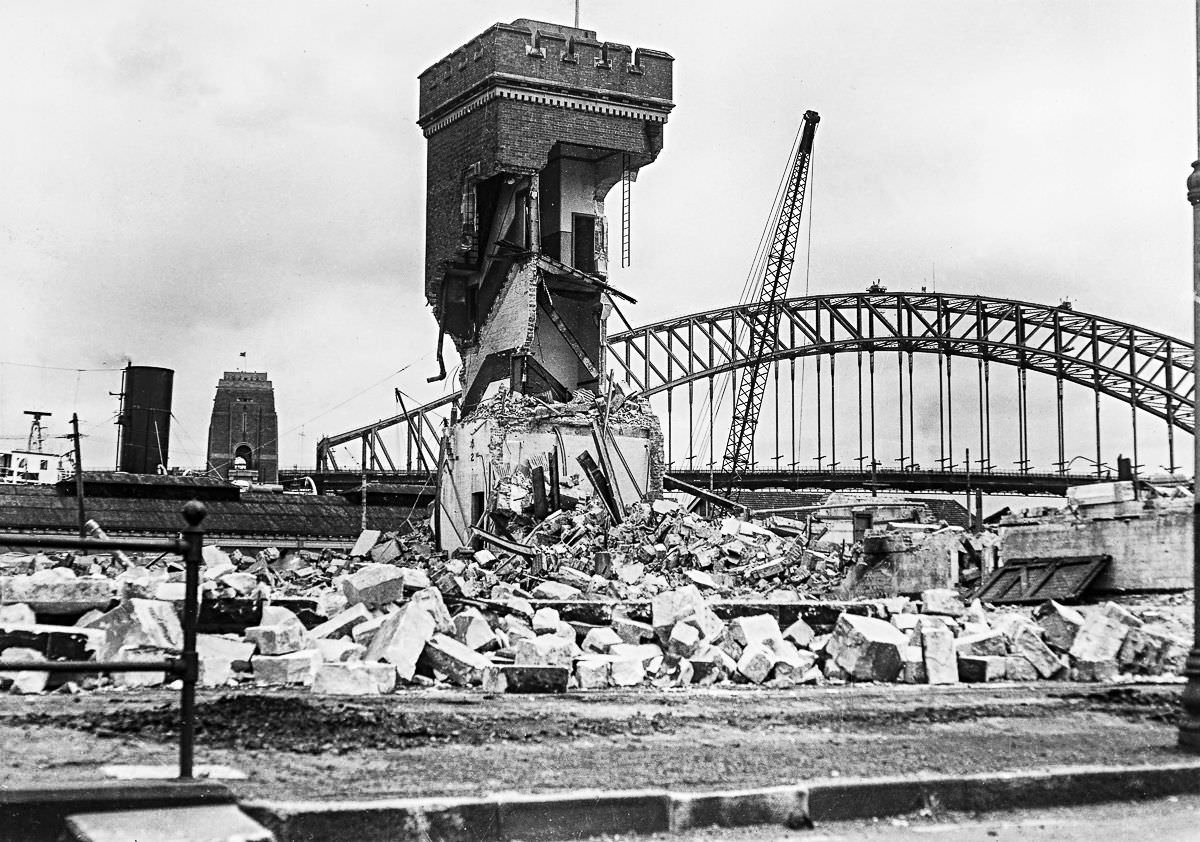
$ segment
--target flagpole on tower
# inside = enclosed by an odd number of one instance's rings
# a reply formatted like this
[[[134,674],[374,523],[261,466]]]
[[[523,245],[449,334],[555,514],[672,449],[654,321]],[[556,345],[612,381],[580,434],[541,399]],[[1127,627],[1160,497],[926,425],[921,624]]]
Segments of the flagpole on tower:
[[[580,25],[580,0],[575,0],[575,8],[574,27],[579,29]]]

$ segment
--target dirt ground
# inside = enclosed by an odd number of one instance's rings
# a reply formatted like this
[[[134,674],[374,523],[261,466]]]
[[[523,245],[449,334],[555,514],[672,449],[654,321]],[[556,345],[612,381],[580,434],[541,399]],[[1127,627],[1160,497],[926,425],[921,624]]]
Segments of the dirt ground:
[[[1077,685],[1044,683],[964,687],[869,685],[772,691],[750,688],[571,693],[561,696],[488,696],[477,692],[411,691],[378,698],[319,697],[305,692],[215,691],[200,695],[197,763],[230,764],[249,776],[230,785],[241,797],[286,799],[485,794],[500,791],[535,792],[593,787],[616,788],[663,787],[698,790],[770,785],[822,777],[1026,770],[1069,764],[1143,764],[1178,759],[1174,723],[1181,685]],[[178,695],[163,689],[0,698],[0,787],[99,780],[103,764],[171,764],[176,762]]]

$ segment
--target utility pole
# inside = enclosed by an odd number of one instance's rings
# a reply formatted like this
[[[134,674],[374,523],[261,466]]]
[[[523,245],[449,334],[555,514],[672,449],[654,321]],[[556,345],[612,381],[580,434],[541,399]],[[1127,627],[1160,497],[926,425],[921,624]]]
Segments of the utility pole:
[[[1200,602],[1196,602],[1194,613],[1193,643],[1183,670],[1187,683],[1182,693],[1182,715],[1180,719],[1178,744],[1187,751],[1200,753]],[[1200,160],[1196,160],[1187,181],[1187,197],[1192,207],[1193,227],[1193,305],[1194,341],[1200,341]],[[1194,586],[1200,591],[1200,507],[1193,503],[1193,568]],[[1200,151],[1200,65],[1197,69],[1197,147]],[[1195,479],[1200,476],[1200,443],[1194,449],[1193,489],[1196,490]],[[1197,57],[1200,62],[1200,0],[1196,2],[1196,37]],[[1196,374],[1195,362],[1193,362],[1193,378]]]
[[[81,457],[81,437],[77,413],[73,413],[71,421],[73,432],[71,436],[73,443],[77,500],[79,537],[86,540],[87,535],[84,492],[83,471]]]

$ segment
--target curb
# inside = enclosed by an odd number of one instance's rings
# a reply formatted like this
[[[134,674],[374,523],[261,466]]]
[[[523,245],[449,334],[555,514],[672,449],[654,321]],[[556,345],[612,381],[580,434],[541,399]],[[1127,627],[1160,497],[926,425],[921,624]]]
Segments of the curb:
[[[1136,767],[1081,766],[1061,767],[1039,772],[1015,772],[957,776],[920,776],[821,780],[767,788],[719,792],[674,792],[666,790],[589,790],[533,795],[506,793],[484,798],[431,798],[338,802],[308,801],[298,802],[254,801],[239,805],[247,814],[275,833],[278,842],[402,840],[449,842],[550,842],[616,834],[677,832],[709,826],[730,827],[767,824],[801,827],[820,822],[900,815],[925,808],[956,811],[978,811],[1144,799],[1200,792],[1200,759]]]

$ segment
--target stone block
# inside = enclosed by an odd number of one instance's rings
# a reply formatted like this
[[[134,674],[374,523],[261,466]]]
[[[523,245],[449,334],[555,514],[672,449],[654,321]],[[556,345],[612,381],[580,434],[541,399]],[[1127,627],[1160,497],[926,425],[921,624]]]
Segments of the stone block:
[[[956,640],[955,645],[956,652],[960,656],[982,657],[987,656],[1003,656],[1007,654],[1007,643],[1003,632],[994,630],[962,635]]]
[[[1111,619],[1133,628],[1140,628],[1144,625],[1143,621],[1127,609],[1120,605],[1111,601],[1103,604],[1098,609],[1094,608],[1090,610],[1098,610]]]
[[[654,628],[648,624],[622,616],[613,616],[611,623],[611,628],[620,638],[624,642],[628,644],[637,644],[650,640],[654,637]]]
[[[485,692],[496,693],[562,693],[566,691],[571,670],[561,666],[539,665],[506,665],[488,667],[484,672],[482,685]]]
[[[793,624],[783,631],[783,637],[802,649],[809,648],[816,636],[814,630],[802,619],[798,619]]]
[[[773,668],[776,677],[787,680],[794,684],[802,681],[803,676],[813,668],[817,660],[817,655],[807,650],[800,650],[796,648],[789,642],[785,642],[772,649],[775,660]]]
[[[116,686],[128,688],[157,686],[163,684],[167,679],[166,673],[162,671],[123,671],[112,673],[112,680]],[[124,647],[115,654],[115,660],[130,662],[147,662],[162,661],[174,655],[172,652],[154,647]]]
[[[1085,618],[1069,651],[1072,658],[1076,661],[1099,662],[1115,661],[1123,643],[1132,627],[1102,611],[1092,611]]]
[[[553,574],[557,581],[574,588],[581,592],[585,592],[590,588],[591,582],[591,576],[576,568],[568,566],[563,566]]]
[[[1070,673],[1070,680],[1084,682],[1112,682],[1117,680],[1119,673],[1119,669],[1115,660],[1108,659],[1096,661],[1082,660],[1074,660]]]
[[[616,631],[608,627],[597,627],[588,631],[584,638],[582,647],[585,652],[600,653],[608,653],[611,647],[618,645],[624,642]]]
[[[35,612],[27,605],[23,603],[17,603],[10,605],[0,605],[0,624],[10,623],[31,625],[37,623]]]
[[[755,684],[761,684],[768,678],[775,664],[775,656],[772,650],[763,643],[759,642],[752,642],[744,648],[741,658],[737,661],[737,669],[740,674]]]
[[[355,642],[369,648],[376,635],[390,614],[380,614],[360,623],[356,624],[351,630],[351,639]]]
[[[442,673],[450,683],[463,687],[481,684],[483,677],[483,671],[492,665],[490,659],[449,636],[442,634],[434,634],[431,640],[426,644],[422,657],[436,673]]]
[[[399,677],[407,682],[412,680],[419,657],[435,631],[435,621],[427,610],[410,602],[386,616],[369,644],[364,661],[386,661],[395,666]]]
[[[657,659],[663,659],[664,651],[656,644],[647,643],[645,644],[620,644],[610,647],[609,653],[617,658],[632,658],[638,660],[644,667],[648,667]]]
[[[1034,681],[1039,679],[1039,671],[1029,659],[1022,655],[1013,655],[1005,656],[1005,676],[1008,681]]]
[[[1188,645],[1165,634],[1146,628],[1133,628],[1128,632],[1117,655],[1116,659],[1122,671],[1142,675],[1156,675],[1175,671],[1174,652],[1180,649],[1186,649]]]
[[[734,618],[728,624],[728,636],[743,647],[753,643],[765,644],[769,641],[780,640],[783,636],[775,618],[768,614]]]
[[[543,607],[536,610],[533,617],[532,628],[536,634],[552,634],[556,632],[561,619],[558,611],[550,607]]]
[[[314,642],[314,647],[320,654],[323,662],[345,662],[362,660],[366,653],[366,647],[345,638],[336,638],[334,639],[322,639]]]
[[[1059,652],[1066,652],[1070,650],[1084,621],[1083,615],[1075,609],[1050,600],[1039,607],[1037,624],[1042,628],[1045,642]]]
[[[123,648],[129,649],[150,647],[176,653],[182,648],[183,634],[176,611],[170,603],[136,598],[126,600],[94,622],[92,628],[104,630],[105,641],[101,651],[97,653],[97,660],[113,660],[116,652]]]
[[[284,624],[249,627],[245,630],[245,639],[256,646],[259,653],[268,656],[281,655],[306,649],[309,643],[307,634],[302,624],[298,620]]]
[[[694,654],[700,642],[700,631],[693,626],[683,622],[678,622],[671,631],[668,639],[667,650],[671,655],[681,658],[687,658]]]
[[[467,608],[454,617],[454,637],[462,643],[475,651],[487,651],[497,647],[497,641],[495,633],[482,612],[474,608]]]
[[[676,624],[707,607],[703,595],[695,584],[683,587],[657,594],[652,601],[651,610],[652,618],[651,622],[655,633],[664,643]]]
[[[613,686],[626,687],[640,685],[646,678],[646,669],[642,660],[635,656],[613,655],[610,667],[610,675]]]
[[[14,671],[12,672],[0,672],[0,689],[17,694],[36,694],[44,691],[49,679],[49,673],[34,671]],[[23,662],[39,662],[47,660],[43,654],[37,651],[22,647],[11,647],[3,651],[3,660]]]
[[[957,655],[955,651],[953,634],[944,624],[931,622],[927,618],[923,618],[918,627],[927,682],[932,685],[958,684],[959,677]]]
[[[26,575],[0,577],[0,604],[24,603],[40,615],[78,614],[91,609],[106,609],[116,597],[116,589],[113,581],[106,578],[79,578],[67,574],[64,568],[55,568]]]
[[[279,655],[255,655],[251,661],[254,676],[256,683],[274,685],[308,685],[312,683],[314,671],[320,664],[320,653],[314,650],[308,650]]]
[[[856,680],[871,681],[894,681],[899,674],[903,664],[903,649],[908,645],[906,635],[889,623],[878,619],[843,613],[838,619],[831,638],[826,648],[831,659]]]
[[[363,604],[370,608],[376,608],[394,602],[400,602],[404,598],[405,574],[403,569],[389,565],[375,564],[368,564],[346,577],[341,583],[348,605]]]
[[[578,599],[583,595],[579,589],[569,585],[554,581],[547,581],[538,584],[531,592],[531,596],[535,599],[553,601],[569,601]]]
[[[431,587],[426,587],[413,594],[410,603],[425,609],[433,618],[435,622],[435,630],[441,634],[453,636],[455,628],[450,614],[444,602],[442,594],[438,589]]]
[[[575,675],[578,686],[582,689],[602,689],[610,686],[612,677],[612,658],[598,655],[586,655],[575,662]]]
[[[1021,657],[1027,660],[1041,678],[1049,678],[1061,669],[1061,664],[1056,654],[1042,639],[1040,631],[1037,627],[1030,624],[1019,629],[1011,638],[1010,649],[1012,655]]]
[[[929,682],[924,662],[923,646],[910,644],[904,648],[903,655],[904,659],[901,676],[904,683],[913,684],[924,684]]]
[[[205,687],[216,687],[223,686],[233,678],[234,673],[232,667],[234,661],[249,661],[254,651],[254,644],[221,635],[197,634],[196,646],[199,663],[199,685]]]
[[[354,628],[360,624],[372,620],[373,616],[363,603],[357,603],[323,623],[316,626],[308,632],[310,637],[315,640],[344,638],[351,639]]]
[[[317,694],[340,695],[376,695],[390,693],[395,689],[397,678],[396,669],[390,664],[378,662],[346,661],[342,662],[325,662],[318,665],[313,673],[312,692]]]
[[[980,683],[1003,680],[1006,675],[1006,656],[992,656],[962,656],[958,658],[958,669],[960,681],[970,683]]]
[[[924,614],[949,616],[957,618],[963,616],[967,610],[957,590],[946,588],[935,588],[922,591],[921,596],[921,610]]]
[[[513,647],[515,665],[525,665],[561,666],[569,671],[579,650],[573,642],[556,635],[543,635],[530,639],[518,640]]]

